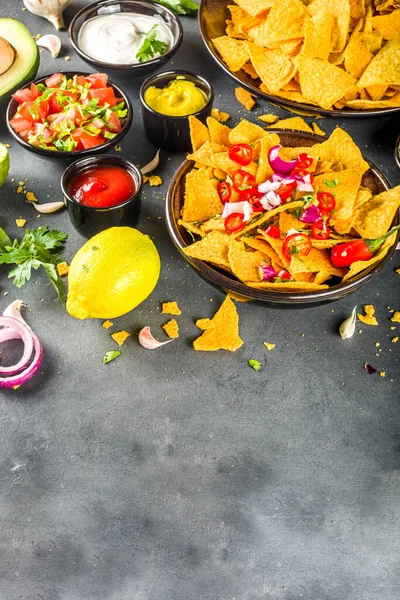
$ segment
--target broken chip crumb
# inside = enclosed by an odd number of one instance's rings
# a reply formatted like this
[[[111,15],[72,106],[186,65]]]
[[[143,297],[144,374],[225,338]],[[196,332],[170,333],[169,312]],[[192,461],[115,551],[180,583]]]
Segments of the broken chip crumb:
[[[218,108],[213,108],[211,112],[211,116],[218,121],[222,123],[225,123],[230,117],[230,115],[228,113],[220,111]]]
[[[256,117],[260,120],[269,124],[275,124],[278,120],[279,122],[279,118],[278,116],[271,113],[267,113]]]
[[[119,146],[115,146],[114,150],[117,152],[121,152],[122,148]]]
[[[34,193],[32,192],[27,192],[26,195],[26,199],[30,202],[38,202],[37,198],[36,198]]]
[[[365,315],[358,313],[357,312],[357,316],[358,320],[368,325],[378,325],[378,323],[377,319],[373,316],[375,312],[375,309],[373,305],[365,305],[363,306],[365,314]]]
[[[109,320],[106,320],[102,325],[103,328],[107,329],[113,326],[113,322]]]
[[[400,276],[400,268],[398,269],[396,269],[396,274],[397,272]]]
[[[393,342],[391,343],[397,343],[399,339],[399,337],[397,336],[395,337],[393,337],[391,341]]]
[[[66,262],[62,262],[57,264],[57,271],[59,276],[61,277],[67,275],[69,272],[69,266]]]
[[[160,311],[164,314],[176,315],[180,315],[181,311],[178,306],[177,302],[173,301],[175,302],[168,302],[162,303],[162,311]]]
[[[21,228],[24,227],[27,221],[28,220],[24,219],[20,218],[21,219],[16,219],[15,221],[17,226]]]
[[[203,331],[211,327],[214,327],[214,324],[211,319],[205,318],[201,318],[203,319],[198,319],[195,324],[196,324],[197,327]]]
[[[237,87],[236,89],[235,87],[235,94],[236,98],[246,109],[250,111],[254,106],[255,105],[255,101],[251,94],[248,91],[241,87]]]
[[[17,188],[16,192],[19,194],[23,193],[24,191],[23,185],[22,187],[21,185]]]
[[[166,323],[162,326],[165,331],[170,338],[178,338],[179,336],[179,329],[177,321],[174,319],[172,319]]]
[[[395,311],[391,319],[392,322],[395,322],[400,323],[400,311]]]
[[[153,175],[149,177],[149,182],[151,187],[159,186],[162,185],[163,181],[161,177],[157,175]]]
[[[387,375],[386,374],[384,371],[380,371],[379,373],[380,377],[384,377],[383,378]]]
[[[120,347],[124,342],[131,334],[123,330],[110,335],[111,337]]]
[[[268,350],[269,351],[275,348],[276,346],[276,344],[272,343],[264,342],[264,345]]]
[[[64,59],[66,61],[68,61],[72,58],[69,56],[65,56]]]
[[[375,344],[376,347],[379,347],[380,345],[379,341],[378,343],[377,341]]]

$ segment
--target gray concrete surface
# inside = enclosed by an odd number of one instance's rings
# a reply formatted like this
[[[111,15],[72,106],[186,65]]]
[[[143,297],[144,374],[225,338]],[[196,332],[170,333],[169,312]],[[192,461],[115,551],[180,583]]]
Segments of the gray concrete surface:
[[[235,353],[195,353],[190,344],[198,333],[194,319],[213,315],[224,296],[198,277],[173,248],[164,224],[164,201],[167,185],[184,155],[163,154],[159,173],[165,182],[161,188],[146,188],[140,229],[153,237],[162,257],[162,274],[154,294],[136,310],[115,321],[118,328],[132,332],[117,361],[103,366],[103,354],[115,346],[99,321],[79,322],[67,315],[40,273],[20,292],[7,279],[7,269],[0,269],[0,309],[18,296],[28,304],[27,320],[43,341],[45,356],[40,374],[20,389],[0,392],[0,600],[397,600],[400,596],[400,423],[398,345],[392,343],[388,307],[399,309],[399,253],[373,282],[341,301],[309,309],[274,309],[261,304],[239,304],[240,332],[246,344]],[[69,261],[83,241],[72,228],[65,213],[38,218],[32,207],[14,191],[22,178],[41,200],[59,200],[62,163],[41,159],[11,144],[12,177],[0,191],[0,223],[11,235],[21,236],[14,218],[27,218],[30,228],[42,223],[69,232],[65,255]],[[324,119],[317,122],[329,133],[338,122],[353,135],[366,155],[380,167],[394,185],[400,182],[391,151],[399,130],[398,117],[340,121]],[[183,18],[185,39],[173,66],[190,68],[209,78],[216,90],[215,105],[234,117],[249,116],[234,99],[234,85],[215,65],[202,45],[195,19]],[[181,338],[153,353],[140,348],[135,332],[146,324],[162,340],[160,301],[179,300]],[[143,135],[138,96],[140,81],[125,83],[136,109],[131,132],[122,144],[123,154],[143,165],[154,151]],[[345,342],[337,335],[338,326],[356,304],[374,303],[380,327],[356,326],[362,332]],[[34,34],[54,31],[50,24],[22,10],[22,1],[0,1],[0,15],[20,18]],[[62,69],[88,69],[67,45],[67,34],[62,31],[63,53],[72,56],[69,63],[43,52],[39,75]],[[385,378],[365,374],[363,364],[366,360],[387,373]],[[260,100],[252,118],[265,111],[291,115]],[[263,368],[257,373],[246,365],[249,358],[259,359]],[[83,2],[74,1],[66,13],[67,24]],[[2,117],[0,141],[10,142]],[[266,352],[263,341],[277,343],[274,351]]]

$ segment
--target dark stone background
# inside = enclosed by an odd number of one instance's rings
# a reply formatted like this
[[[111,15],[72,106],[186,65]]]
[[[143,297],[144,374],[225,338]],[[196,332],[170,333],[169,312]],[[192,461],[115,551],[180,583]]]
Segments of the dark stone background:
[[[3,266],[0,281],[2,308],[18,296],[28,304],[27,319],[44,344],[45,357],[40,374],[19,390],[0,393],[0,600],[296,600],[397,600],[400,596],[400,439],[398,345],[392,344],[388,306],[400,310],[398,254],[370,284],[341,301],[309,309],[279,309],[260,304],[238,304],[241,335],[246,344],[235,353],[195,353],[190,345],[198,333],[194,319],[213,315],[224,296],[201,280],[175,251],[164,225],[164,199],[168,183],[184,156],[164,153],[158,172],[165,182],[161,188],[146,188],[140,229],[153,236],[162,257],[162,273],[156,291],[139,308],[116,321],[117,328],[133,332],[115,363],[102,365],[103,354],[116,346],[98,321],[79,322],[68,316],[39,272],[21,292],[10,284]],[[13,236],[22,236],[14,218],[25,217],[30,228],[43,223],[69,232],[65,255],[69,261],[83,241],[72,228],[65,213],[40,217],[16,190],[18,180],[28,179],[27,187],[41,200],[59,200],[62,163],[45,161],[11,143],[11,178],[0,190],[0,224]],[[216,88],[215,106],[232,114],[232,121],[269,111],[287,117],[291,114],[259,100],[257,112],[248,113],[234,100],[234,83],[215,65],[202,44],[195,19],[182,18],[186,38],[172,65],[194,70],[207,77]],[[355,137],[366,156],[382,169],[393,185],[400,184],[399,173],[393,159],[393,145],[399,130],[399,116],[384,118],[317,121],[329,134],[338,123]],[[178,300],[182,313],[178,320],[182,337],[153,353],[138,346],[136,331],[148,324],[159,339],[166,337],[159,327],[169,318],[159,314],[161,301]],[[135,111],[132,129],[122,144],[123,154],[142,165],[155,153],[143,134],[138,96],[139,80],[122,83],[131,95]],[[336,332],[355,304],[374,303],[380,327],[356,326],[363,332],[344,342]],[[0,15],[20,18],[33,34],[55,32],[49,23],[22,10],[22,0],[0,1]],[[61,70],[90,70],[69,47],[65,30],[61,35],[70,63],[43,52],[39,75]],[[365,374],[364,360],[387,372],[385,378]],[[65,13],[67,25],[84,2],[75,0]],[[257,373],[246,365],[249,358],[260,359],[263,368]],[[0,141],[10,141],[2,118]],[[277,343],[274,351],[266,352],[263,341]]]

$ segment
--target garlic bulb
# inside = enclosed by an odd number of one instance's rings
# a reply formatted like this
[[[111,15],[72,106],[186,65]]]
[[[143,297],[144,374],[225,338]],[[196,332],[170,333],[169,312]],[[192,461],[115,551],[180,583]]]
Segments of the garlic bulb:
[[[62,14],[65,9],[70,4],[72,0],[24,0],[24,4],[27,9],[34,14],[47,19],[59,30],[65,27]]]
[[[355,306],[352,312],[350,317],[349,317],[340,325],[339,330],[342,339],[348,339],[352,337],[355,333],[356,321],[357,320],[356,316],[356,312],[357,306]]]

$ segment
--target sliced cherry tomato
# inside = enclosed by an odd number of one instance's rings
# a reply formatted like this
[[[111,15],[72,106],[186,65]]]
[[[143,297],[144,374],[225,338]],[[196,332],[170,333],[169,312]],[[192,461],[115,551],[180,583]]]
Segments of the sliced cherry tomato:
[[[229,201],[232,192],[231,187],[229,183],[225,181],[223,181],[218,184],[217,189],[217,190],[221,203],[224,204]]]
[[[292,278],[289,272],[284,269],[281,269],[281,270],[277,272],[276,277],[278,278],[290,280]]]
[[[239,169],[233,172],[232,177],[233,186],[238,192],[242,192],[255,186],[255,177],[251,174],[242,169]]]
[[[310,251],[312,247],[311,239],[307,234],[303,233],[293,233],[295,234],[288,235],[285,239],[282,246],[282,251],[285,257],[290,261],[293,255],[306,256]]]
[[[56,87],[60,84],[63,79],[63,74],[61,73],[55,73],[45,80],[45,85],[49,88]]]
[[[312,184],[314,180],[314,176],[310,172],[305,169],[296,167],[292,172],[291,175],[298,175],[304,178],[305,176],[309,175],[310,177],[310,183]]]
[[[334,196],[331,193],[327,192],[323,192],[317,194],[318,207],[322,210],[330,212],[335,209],[336,203]]]
[[[320,240],[324,240],[329,238],[331,230],[326,221],[326,219],[320,219],[313,223],[311,229],[311,235],[313,239]]]
[[[89,89],[89,94],[90,98],[99,98],[99,105],[103,105],[107,103],[111,106],[113,106],[117,103],[114,92],[113,88],[109,87],[105,87],[107,88]]]
[[[231,213],[225,220],[224,226],[228,233],[233,233],[241,230],[244,226],[244,215],[240,213]]]
[[[302,153],[297,156],[296,160],[297,166],[296,168],[303,169],[307,169],[311,166],[313,162],[313,158],[306,153]]]
[[[21,89],[16,91],[12,96],[15,100],[21,104],[24,102],[30,102],[34,100],[33,94],[32,93],[30,89],[26,88],[25,89]]]
[[[235,144],[229,147],[229,158],[234,161],[243,166],[246,166],[250,164],[252,160],[252,149],[250,145],[244,143]]]
[[[278,226],[274,225],[270,225],[265,231],[266,234],[270,237],[275,239],[279,239],[280,237],[280,230]]]
[[[286,183],[282,183],[280,187],[276,190],[276,194],[280,197],[282,201],[286,200],[292,196],[293,192],[296,188],[297,183],[294,181],[292,182]]]

